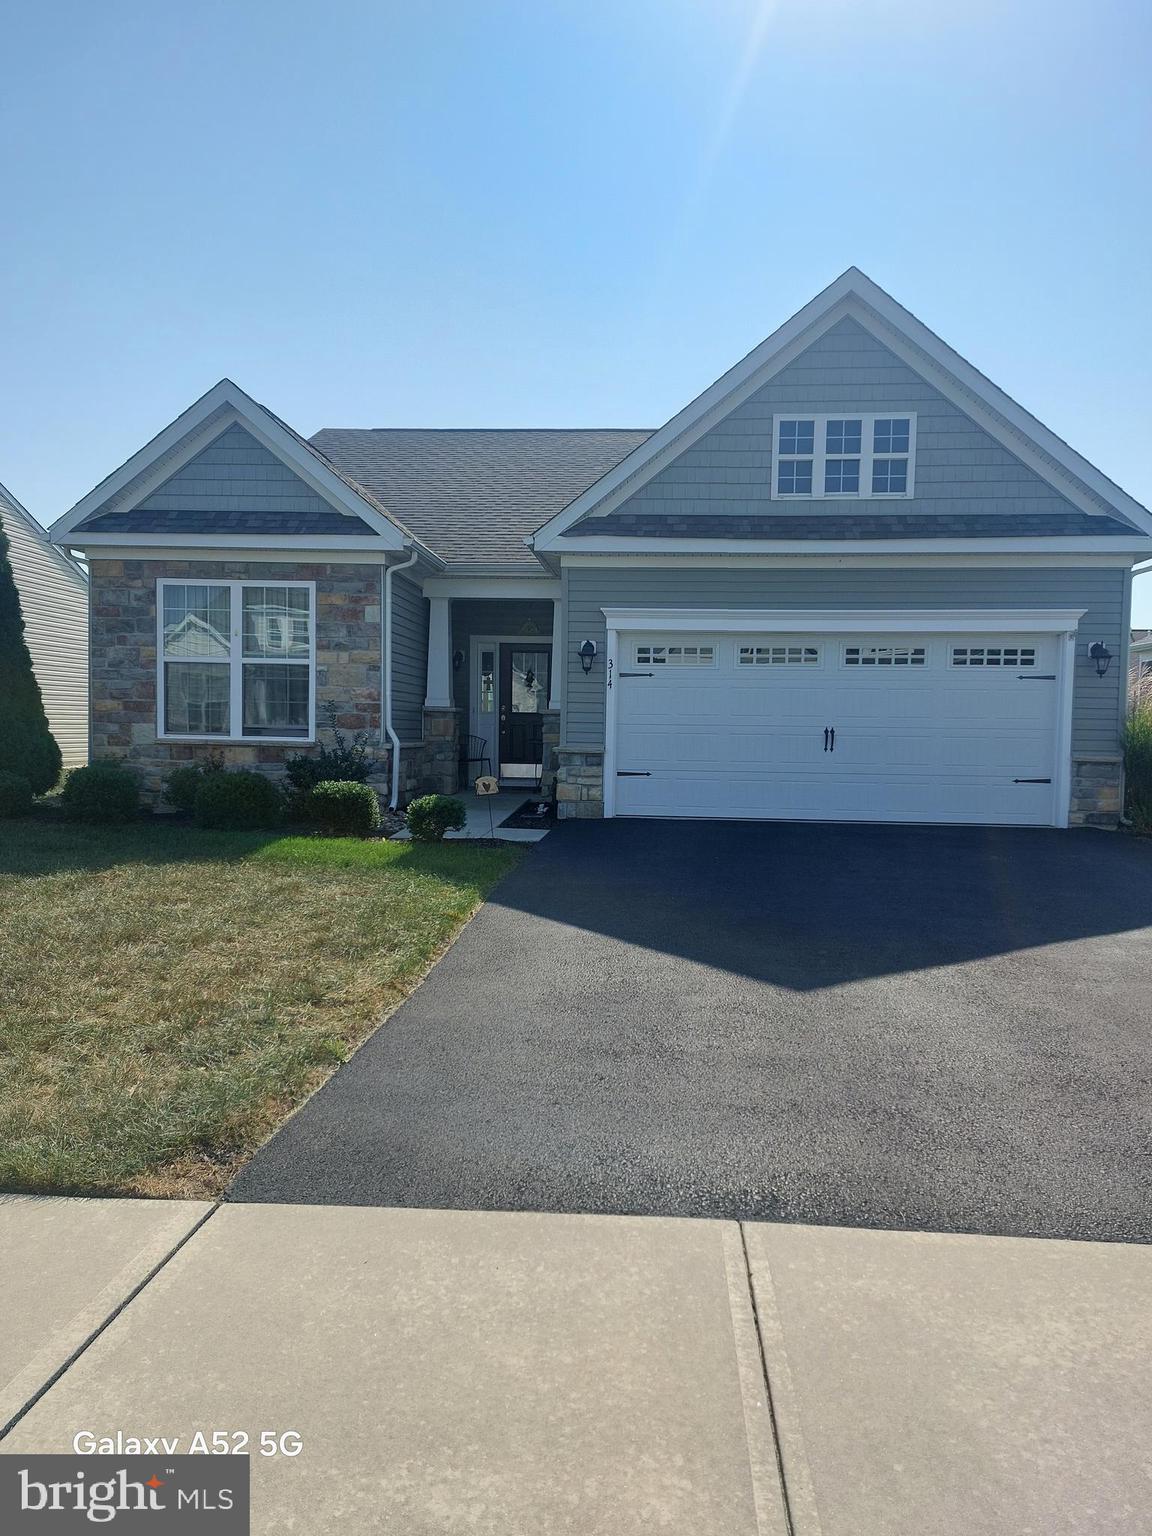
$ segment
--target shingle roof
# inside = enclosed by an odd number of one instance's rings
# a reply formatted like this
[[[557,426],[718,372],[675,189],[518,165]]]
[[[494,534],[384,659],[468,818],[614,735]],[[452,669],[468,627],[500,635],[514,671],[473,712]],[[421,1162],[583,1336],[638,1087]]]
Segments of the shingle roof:
[[[585,519],[569,528],[564,537],[684,538],[746,540],[835,540],[1081,536],[1131,535],[1132,528],[1118,519],[1081,513],[1001,514],[844,513],[840,514],[672,514],[615,512],[605,516]]]
[[[534,564],[536,559],[522,541],[572,501],[651,434],[649,430],[607,429],[322,429],[310,441],[336,467],[375,495],[391,515],[445,560],[512,561]]]
[[[79,526],[83,531],[96,533],[223,534],[263,533],[279,536],[322,535],[372,537],[375,531],[366,521],[334,510],[284,511],[267,512],[190,509],[135,509],[99,514],[88,518]]]

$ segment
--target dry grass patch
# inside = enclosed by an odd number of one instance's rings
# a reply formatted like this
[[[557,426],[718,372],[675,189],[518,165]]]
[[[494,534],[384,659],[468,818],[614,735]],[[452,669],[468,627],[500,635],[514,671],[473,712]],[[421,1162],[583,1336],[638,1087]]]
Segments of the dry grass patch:
[[[214,1195],[289,1110],[321,1082],[409,991],[499,877],[519,859],[519,850],[208,833],[177,826],[67,827],[31,820],[0,829],[0,1190]]]

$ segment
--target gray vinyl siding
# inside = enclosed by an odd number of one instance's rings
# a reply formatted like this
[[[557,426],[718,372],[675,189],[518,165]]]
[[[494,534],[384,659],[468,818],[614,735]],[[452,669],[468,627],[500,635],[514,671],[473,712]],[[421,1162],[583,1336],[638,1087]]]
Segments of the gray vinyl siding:
[[[395,576],[391,584],[392,618],[392,707],[393,725],[401,741],[419,741],[423,734],[423,710],[427,679],[428,603],[417,586],[403,577]]]
[[[808,516],[854,513],[864,516],[897,512],[946,515],[1075,513],[1079,510],[1017,459],[853,319],[846,317],[618,507],[617,511],[681,516],[796,512]],[[773,418],[775,414],[838,413],[917,414],[914,497],[771,500]]]
[[[25,635],[52,732],[61,750],[65,767],[79,766],[88,760],[88,584],[82,573],[47,543],[46,533],[30,524],[21,513],[0,498],[0,522],[9,540],[11,561],[25,626]]]
[[[1088,641],[1103,640],[1116,657],[1122,655],[1129,572],[1117,567],[910,568],[906,567],[826,569],[699,567],[681,569],[638,567],[564,567],[567,667],[561,741],[568,747],[602,748],[604,742],[605,674],[603,662],[606,628],[602,607],[876,609],[878,630],[883,627],[883,616],[904,609],[1084,609],[1078,639],[1073,711],[1073,751],[1080,754],[1116,753],[1125,669],[1115,662],[1103,680],[1085,654]],[[590,676],[583,673],[576,652],[585,637],[596,640],[600,653]]]
[[[241,426],[233,424],[136,506],[138,511],[222,513],[291,512],[300,515],[332,515],[333,507]]]
[[[453,699],[460,712],[460,729],[462,734],[469,733],[471,639],[474,635],[515,636],[526,634],[552,644],[553,604],[551,600],[529,600],[459,599],[452,602],[452,652],[461,652],[464,658],[460,669],[453,672]]]

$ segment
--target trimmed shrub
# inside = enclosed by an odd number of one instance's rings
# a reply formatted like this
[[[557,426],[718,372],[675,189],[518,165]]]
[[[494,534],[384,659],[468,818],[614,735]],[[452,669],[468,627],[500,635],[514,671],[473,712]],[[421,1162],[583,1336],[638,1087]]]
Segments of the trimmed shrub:
[[[434,794],[417,798],[410,803],[407,809],[407,821],[409,830],[413,839],[421,842],[436,842],[442,840],[447,830],[462,830],[466,824],[466,812],[463,802],[453,797]]]
[[[1143,678],[1133,699],[1125,726],[1123,740],[1126,793],[1126,813],[1134,826],[1143,831],[1152,831],[1152,686],[1145,685]]]
[[[20,816],[30,811],[34,798],[32,788],[28,780],[20,775],[4,770],[0,770],[0,818]]]
[[[327,835],[365,837],[379,830],[381,823],[379,802],[375,792],[368,784],[340,781],[318,783],[311,792],[309,801],[312,818]]]
[[[282,796],[276,785],[264,775],[246,770],[202,773],[193,808],[196,822],[205,828],[224,829],[255,829],[273,826],[281,819],[283,812]]]
[[[295,818],[310,819],[314,813],[310,801],[311,792],[318,784],[336,782],[364,783],[379,765],[370,752],[370,738],[362,731],[349,740],[336,723],[339,711],[330,703],[327,709],[333,740],[332,748],[322,743],[315,752],[297,754],[287,759],[285,766],[288,813]]]
[[[214,758],[209,758],[203,761],[178,767],[164,781],[164,797],[168,804],[179,810],[191,813],[195,807],[196,797],[206,774],[224,772],[223,764]]]
[[[49,729],[40,689],[34,674],[25,638],[20,602],[10,562],[8,540],[0,524],[0,716],[0,769],[27,780],[34,795],[48,793],[59,781],[62,763],[60,750]]]
[[[140,806],[139,786],[134,774],[120,763],[108,761],[74,769],[67,776],[60,797],[64,813],[73,819],[100,822],[118,822],[133,819],[138,813]]]

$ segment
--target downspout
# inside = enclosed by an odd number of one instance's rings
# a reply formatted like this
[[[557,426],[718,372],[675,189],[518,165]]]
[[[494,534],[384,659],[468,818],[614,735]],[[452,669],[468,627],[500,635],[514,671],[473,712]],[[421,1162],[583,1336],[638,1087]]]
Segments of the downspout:
[[[385,565],[382,569],[381,586],[382,657],[381,662],[381,693],[383,705],[381,739],[386,735],[392,747],[390,809],[397,810],[400,780],[399,773],[400,742],[394,729],[392,717],[392,634],[391,609],[392,605],[391,582],[394,573],[408,569],[417,562],[418,552],[414,548],[408,559],[395,565]]]

